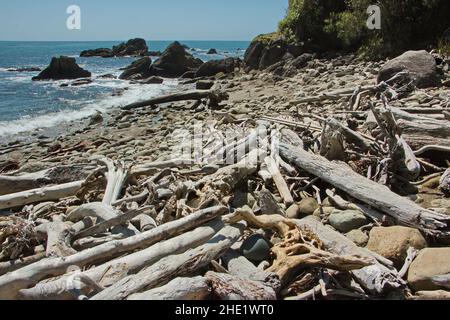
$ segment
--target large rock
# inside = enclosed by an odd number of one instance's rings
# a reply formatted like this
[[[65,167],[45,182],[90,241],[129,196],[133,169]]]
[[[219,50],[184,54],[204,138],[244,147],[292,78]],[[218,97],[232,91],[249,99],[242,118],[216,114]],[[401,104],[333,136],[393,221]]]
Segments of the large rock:
[[[259,66],[259,70],[263,70],[275,64],[281,60],[285,55],[287,51],[286,45],[285,44],[283,40],[279,39],[279,40],[273,42],[266,46],[262,52],[261,61],[260,59]]]
[[[265,48],[265,44],[263,42],[259,41],[253,41],[248,48],[245,53],[244,60],[245,64],[252,69],[258,69],[260,64],[262,53]]]
[[[111,49],[106,48],[102,48],[90,50],[86,50],[80,53],[80,57],[102,57],[107,58],[111,57],[132,56],[145,56],[149,55],[149,49],[145,40],[140,38],[136,38],[128,41],[126,43],[122,43],[116,46]]]
[[[394,226],[392,227],[376,227],[371,230],[367,247],[369,250],[373,251],[394,262],[396,267],[401,268],[405,261],[409,247],[415,248],[419,250],[427,247],[427,243],[425,239],[418,230],[406,227],[398,226]]]
[[[144,79],[148,78],[152,75],[151,72],[151,67],[152,61],[150,57],[145,57],[143,58],[138,60],[134,62],[129,66],[125,68],[124,72],[119,76],[119,78],[124,80],[135,79],[133,80],[140,79]]]
[[[427,248],[422,250],[418,256],[411,265],[408,274],[408,281],[410,286],[416,291],[428,291],[441,289],[440,287],[432,282],[431,278],[436,276],[445,275],[450,273],[450,248]]]
[[[112,50],[115,57],[116,56],[143,56],[148,55],[148,53],[149,49],[145,40],[140,38],[136,38],[130,40],[125,43],[122,43],[117,46],[114,46]]]
[[[70,57],[63,56],[52,58],[50,65],[37,76],[32,78],[33,81],[46,80],[54,80],[73,79],[86,78],[91,77],[91,73],[89,71],[85,70],[77,65],[75,58]]]
[[[184,47],[178,42],[174,42],[163,52],[161,56],[152,66],[152,75],[170,78],[174,78],[182,76],[185,73],[189,71],[196,70],[204,63],[199,59],[194,58],[191,54],[187,53]]]
[[[360,212],[355,210],[348,210],[344,211],[334,210],[332,214],[330,215],[329,220],[330,225],[334,227],[337,230],[343,233],[347,233],[352,230],[357,229],[367,224],[368,222],[367,218]]]
[[[114,57],[113,51],[111,49],[105,48],[98,48],[100,49],[86,50],[80,53],[80,57],[100,57],[107,58]]]
[[[209,61],[200,66],[200,67],[196,73],[195,77],[205,77],[214,76],[217,74],[222,72],[222,73],[226,74],[230,73],[234,71],[237,64],[235,59],[233,58],[226,58],[228,59],[219,60],[215,60]]]
[[[396,58],[387,62],[381,69],[378,76],[378,83],[388,80],[401,71],[409,71],[411,80],[419,88],[426,88],[440,85],[435,58],[430,54],[423,50],[421,51],[408,51]]]

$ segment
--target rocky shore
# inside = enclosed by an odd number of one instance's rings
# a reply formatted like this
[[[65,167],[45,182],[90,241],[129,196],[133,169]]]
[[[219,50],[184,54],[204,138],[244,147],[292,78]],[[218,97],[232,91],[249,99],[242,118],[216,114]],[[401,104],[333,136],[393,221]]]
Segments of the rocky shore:
[[[125,69],[122,79],[146,81],[155,77],[181,77],[179,92],[122,107],[107,114],[96,114],[77,132],[52,139],[43,138],[27,143],[18,142],[0,146],[0,299],[91,299],[95,300],[178,299],[270,300],[351,299],[450,299],[450,117],[449,60],[423,51],[408,52],[392,61],[367,62],[353,55],[315,55],[276,42],[268,44],[252,44],[243,61],[232,59],[200,63],[187,54],[179,43],[172,44],[155,63],[147,56]],[[66,284],[74,279],[78,281],[78,291]]]

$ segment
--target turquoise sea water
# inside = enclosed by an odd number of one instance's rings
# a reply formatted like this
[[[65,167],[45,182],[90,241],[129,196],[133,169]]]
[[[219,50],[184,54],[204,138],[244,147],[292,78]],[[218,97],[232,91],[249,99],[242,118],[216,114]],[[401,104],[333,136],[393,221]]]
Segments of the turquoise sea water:
[[[102,111],[128,103],[158,95],[171,90],[176,90],[177,80],[168,80],[162,85],[133,85],[126,81],[106,79],[101,79],[97,77],[106,74],[120,75],[120,69],[128,65],[136,59],[131,57],[111,58],[80,58],[79,53],[84,50],[104,47],[109,48],[123,41],[115,42],[0,42],[0,139],[15,134],[58,125],[62,123],[86,117],[96,112],[96,110]],[[52,56],[65,55],[75,57],[79,65],[93,73],[94,83],[78,87],[60,87],[65,81],[32,82],[31,78],[40,72],[9,72],[9,68],[30,67],[38,67],[42,69],[48,66]],[[188,46],[193,55],[205,61],[233,56],[242,57],[250,42],[242,41],[179,41]],[[147,41],[150,51],[162,51],[173,41]],[[115,90],[127,88],[121,96],[111,96]],[[218,55],[207,55],[206,51],[214,47],[218,51]]]

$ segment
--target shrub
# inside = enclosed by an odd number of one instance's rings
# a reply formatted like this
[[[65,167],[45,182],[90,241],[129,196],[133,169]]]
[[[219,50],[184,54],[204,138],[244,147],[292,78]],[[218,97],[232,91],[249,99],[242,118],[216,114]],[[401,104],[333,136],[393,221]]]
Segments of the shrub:
[[[289,9],[285,18],[280,24],[279,31],[289,39],[294,38],[298,42],[306,43],[310,42],[324,49],[334,49],[357,50],[369,57],[376,58],[396,54],[407,49],[423,49],[430,45],[437,45],[439,39],[450,21],[450,1],[445,0],[298,0],[291,0]],[[365,24],[368,18],[367,9],[371,4],[378,4],[381,9],[382,30],[369,30]],[[445,44],[440,44],[445,48]]]

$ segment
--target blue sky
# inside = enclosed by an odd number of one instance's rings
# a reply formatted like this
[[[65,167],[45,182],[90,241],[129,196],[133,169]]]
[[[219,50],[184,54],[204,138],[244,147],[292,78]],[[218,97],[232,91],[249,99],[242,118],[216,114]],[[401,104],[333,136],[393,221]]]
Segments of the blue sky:
[[[258,34],[275,31],[278,23],[286,12],[288,0],[130,0],[126,1],[114,0],[0,0],[0,40],[36,40],[65,40],[69,41],[84,40],[122,40],[134,37],[142,37],[149,40],[250,40]],[[81,30],[67,30],[66,25],[67,16],[66,10],[69,5],[78,5],[81,9]]]

